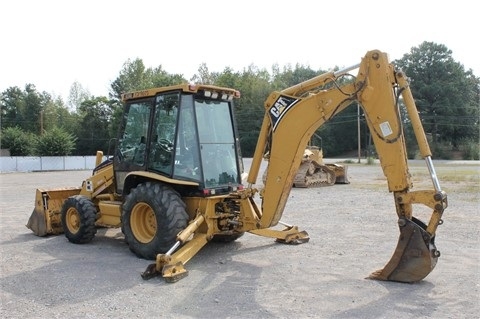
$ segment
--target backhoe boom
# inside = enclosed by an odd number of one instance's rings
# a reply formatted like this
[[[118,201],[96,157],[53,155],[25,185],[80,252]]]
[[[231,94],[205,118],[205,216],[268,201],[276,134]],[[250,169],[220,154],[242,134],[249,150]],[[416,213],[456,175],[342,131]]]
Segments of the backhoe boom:
[[[434,244],[435,231],[441,220],[442,213],[447,206],[447,198],[445,193],[441,191],[431,160],[431,154],[411,92],[404,74],[394,69],[386,54],[375,50],[367,53],[360,64],[337,72],[329,72],[286,89],[280,92],[272,92],[265,103],[265,113],[248,180],[250,186],[257,179],[261,158],[269,158],[268,170],[262,195],[262,216],[260,220],[261,228],[268,228],[276,225],[280,220],[290,192],[295,174],[300,164],[303,152],[310,138],[319,127],[353,103],[358,103],[363,109],[368,127],[371,133],[390,192],[393,192],[401,234],[398,246],[394,255],[385,268],[371,275],[371,278],[409,282],[421,280],[434,268],[439,254]],[[425,159],[432,178],[435,190],[409,192],[412,184],[408,167],[406,149],[399,106],[400,95],[402,96],[422,155]],[[413,202],[423,204],[434,209],[428,226],[413,216],[412,207]],[[345,73],[357,67],[359,71],[353,81],[346,82],[342,79]]]

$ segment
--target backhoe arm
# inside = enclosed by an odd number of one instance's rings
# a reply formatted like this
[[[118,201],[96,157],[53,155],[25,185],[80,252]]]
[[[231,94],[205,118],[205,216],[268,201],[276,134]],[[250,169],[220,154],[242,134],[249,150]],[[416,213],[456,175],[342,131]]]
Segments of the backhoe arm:
[[[315,88],[322,87],[334,81],[344,73],[332,72],[317,77],[303,83],[279,92],[272,92],[265,102],[266,111],[247,181],[252,185],[256,181],[261,160],[265,157],[269,159],[268,173],[263,192],[262,214],[261,223],[262,228],[267,228],[276,225],[281,217],[293,183],[293,179],[300,164],[304,150],[315,131],[323,124],[352,103],[356,98],[356,92],[355,83],[344,85],[341,90],[334,88],[313,93]]]
[[[389,62],[386,54],[375,50],[367,53],[359,65],[343,70],[324,74],[279,92],[272,93],[265,102],[266,111],[248,179],[249,184],[255,183],[262,158],[269,158],[269,164],[265,186],[262,192],[262,210],[260,222],[261,228],[268,228],[276,225],[280,220],[290,192],[295,174],[300,164],[303,152],[310,138],[319,127],[355,101],[362,106],[383,170],[388,182],[389,191],[394,193],[394,199],[401,233],[398,245],[392,258],[385,268],[372,274],[370,278],[408,282],[422,280],[434,267],[439,254],[434,244],[435,231],[441,220],[442,213],[447,206],[446,194],[441,190],[431,160],[431,154],[420,119],[404,74],[396,71]],[[434,190],[409,192],[412,182],[408,167],[406,149],[398,100],[402,95],[422,155],[425,159],[434,185]],[[428,226],[413,216],[412,204],[425,204],[434,210]],[[358,67],[359,71],[354,81],[344,82],[344,75],[351,70]]]

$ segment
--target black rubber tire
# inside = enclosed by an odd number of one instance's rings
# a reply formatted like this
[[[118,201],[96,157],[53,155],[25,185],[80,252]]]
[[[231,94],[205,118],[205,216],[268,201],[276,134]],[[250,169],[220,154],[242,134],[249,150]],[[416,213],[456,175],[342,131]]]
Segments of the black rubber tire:
[[[97,219],[97,209],[91,200],[81,195],[76,195],[67,198],[62,207],[61,214],[61,219],[62,225],[66,238],[71,242],[77,244],[84,244],[90,242],[95,237],[97,230],[95,223]]]
[[[187,226],[189,217],[186,211],[186,205],[177,192],[168,186],[158,183],[147,182],[143,184],[140,184],[127,195],[122,206],[122,231],[131,251],[139,257],[146,259],[155,259],[157,254],[166,252],[175,244],[177,234]]]

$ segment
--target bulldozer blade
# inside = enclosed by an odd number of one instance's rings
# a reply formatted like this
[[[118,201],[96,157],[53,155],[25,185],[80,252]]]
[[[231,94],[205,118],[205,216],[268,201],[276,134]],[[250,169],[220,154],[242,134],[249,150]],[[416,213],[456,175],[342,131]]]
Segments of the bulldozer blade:
[[[337,172],[336,170],[336,179],[335,184],[350,184],[350,181],[348,180],[347,169],[348,171],[348,166],[344,166]]]
[[[400,234],[398,243],[394,253],[390,260],[383,269],[378,270],[374,272],[367,278],[372,279],[410,283],[419,281],[426,277],[434,268],[440,255],[434,244],[434,237],[425,231],[427,225],[415,218],[410,219],[401,218],[399,220]]]

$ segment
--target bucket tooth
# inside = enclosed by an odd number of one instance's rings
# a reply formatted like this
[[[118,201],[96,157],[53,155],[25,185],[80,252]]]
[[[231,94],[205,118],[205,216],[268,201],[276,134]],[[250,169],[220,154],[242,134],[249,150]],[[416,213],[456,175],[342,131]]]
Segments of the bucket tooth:
[[[425,231],[427,225],[415,218],[410,219],[401,218],[399,220],[400,234],[397,246],[393,255],[390,260],[383,269],[378,270],[372,273],[368,278],[371,279],[393,281],[410,283],[419,281],[426,277],[434,268],[440,255],[434,244],[434,235],[433,237]]]

